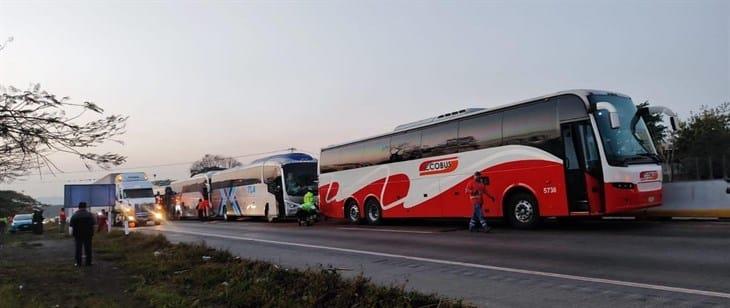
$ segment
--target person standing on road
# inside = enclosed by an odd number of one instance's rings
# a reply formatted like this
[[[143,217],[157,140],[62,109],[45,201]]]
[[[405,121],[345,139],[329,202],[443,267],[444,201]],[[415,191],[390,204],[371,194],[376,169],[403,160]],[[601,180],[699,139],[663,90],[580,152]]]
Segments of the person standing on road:
[[[209,214],[209,210],[210,204],[209,206],[209,201],[205,199],[199,199],[199,201],[197,207],[199,219],[201,221],[207,220]]]
[[[162,196],[163,204],[164,207],[166,212],[167,218],[171,220],[175,218],[175,206],[173,203],[173,192],[171,188],[166,186],[164,195]]]
[[[59,213],[59,233],[64,233],[66,228],[66,222],[67,218],[64,207],[63,209],[62,207]]]
[[[473,213],[469,223],[469,231],[473,232],[476,231],[477,225],[478,223],[485,233],[491,229],[487,224],[483,212],[483,196],[486,195],[495,203],[495,198],[488,193],[486,189],[486,179],[482,177],[480,172],[477,171],[474,175],[472,180],[467,185],[466,192],[473,206]]]
[[[174,220],[180,220],[182,216],[182,208],[185,207],[185,203],[183,201],[180,205],[180,203],[176,203],[175,206]]]
[[[88,211],[86,202],[80,202],[78,206],[79,210],[74,213],[70,220],[70,224],[69,224],[73,231],[73,235],[75,243],[75,266],[80,266],[82,261],[82,247],[86,258],[85,266],[92,266],[92,239],[94,231],[95,219],[94,215]]]
[[[208,220],[209,217],[210,205],[209,201],[206,199],[202,199],[201,203],[201,207],[203,211],[203,216],[204,220]]]
[[[102,209],[102,210],[98,218],[98,227],[97,232],[107,231],[108,228],[107,223],[108,219],[106,210]]]

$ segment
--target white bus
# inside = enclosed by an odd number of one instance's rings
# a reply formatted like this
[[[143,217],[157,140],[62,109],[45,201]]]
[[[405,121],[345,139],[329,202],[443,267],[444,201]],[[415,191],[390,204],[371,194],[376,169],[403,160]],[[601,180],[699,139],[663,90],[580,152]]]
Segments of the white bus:
[[[213,214],[228,220],[238,217],[264,217],[269,221],[295,216],[303,197],[306,192],[317,193],[317,160],[311,156],[304,153],[296,152],[270,156],[256,160],[247,165],[218,172],[211,177],[211,205]]]
[[[210,199],[210,182],[211,176],[216,172],[208,172],[208,173],[196,175],[188,179],[175,181],[170,184],[171,189],[175,194],[175,204],[180,206],[181,209],[180,218],[192,218],[197,217],[197,204],[201,199],[208,200]]]

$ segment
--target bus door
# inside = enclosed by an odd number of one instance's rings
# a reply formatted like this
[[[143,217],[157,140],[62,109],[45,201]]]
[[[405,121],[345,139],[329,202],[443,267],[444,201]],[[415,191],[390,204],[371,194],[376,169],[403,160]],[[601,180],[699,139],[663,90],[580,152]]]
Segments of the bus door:
[[[265,167],[268,169],[269,173],[265,181],[267,185],[267,191],[275,197],[275,204],[269,204],[269,212],[264,214],[271,216],[270,214],[274,211],[276,211],[276,216],[279,218],[284,218],[286,215],[285,208],[285,204],[284,193],[285,189],[282,176],[283,172],[277,167]]]
[[[592,128],[589,121],[581,121],[561,125],[561,131],[565,154],[565,158],[564,163],[568,202],[569,202],[569,211],[574,214],[596,214],[604,212],[601,195],[602,195],[602,177],[600,163],[596,141]]]

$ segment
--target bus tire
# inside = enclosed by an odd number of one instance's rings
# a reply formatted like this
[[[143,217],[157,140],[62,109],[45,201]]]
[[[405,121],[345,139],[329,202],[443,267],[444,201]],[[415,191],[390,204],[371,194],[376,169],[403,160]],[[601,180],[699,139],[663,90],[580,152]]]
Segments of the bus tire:
[[[520,229],[532,229],[537,227],[540,222],[540,218],[538,205],[536,200],[532,194],[524,192],[518,192],[510,197],[507,209],[507,216],[508,220],[513,227]]]
[[[360,211],[357,203],[356,202],[351,200],[351,201],[347,202],[347,204],[345,208],[345,217],[348,221],[348,222],[356,224],[361,222],[360,213]]]
[[[368,224],[374,225],[378,225],[382,223],[382,209],[378,201],[373,198],[369,198],[365,203],[365,214]]]

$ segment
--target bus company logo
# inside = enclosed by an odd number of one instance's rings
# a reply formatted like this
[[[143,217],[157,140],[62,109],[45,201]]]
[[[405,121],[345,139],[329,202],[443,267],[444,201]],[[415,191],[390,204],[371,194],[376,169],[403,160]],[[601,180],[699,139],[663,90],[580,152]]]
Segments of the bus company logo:
[[[650,181],[657,180],[658,178],[658,172],[656,171],[645,171],[640,173],[640,181],[644,182],[645,181]]]
[[[445,158],[443,159],[426,161],[420,164],[419,169],[419,174],[420,176],[437,174],[453,172],[458,166],[458,157],[451,157],[449,158]]]

